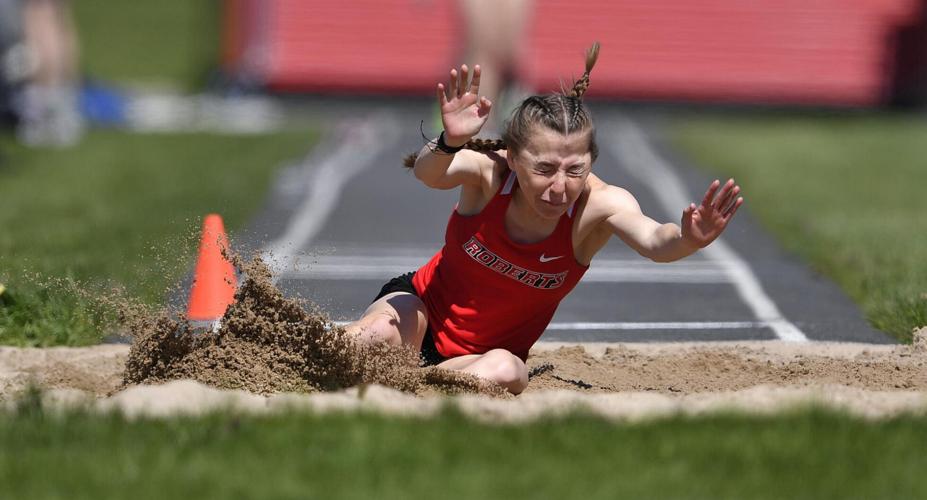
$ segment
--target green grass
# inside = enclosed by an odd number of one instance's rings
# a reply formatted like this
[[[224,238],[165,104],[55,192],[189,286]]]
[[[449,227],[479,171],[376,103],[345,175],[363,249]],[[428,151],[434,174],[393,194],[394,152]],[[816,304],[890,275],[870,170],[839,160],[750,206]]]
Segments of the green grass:
[[[833,279],[857,302],[872,325],[907,343],[914,328],[927,325],[927,224],[927,123],[922,116],[884,115],[776,115],[758,113],[729,116],[687,116],[678,120],[672,131],[675,144],[701,166],[721,176],[734,176],[743,187],[749,208],[788,250],[806,258],[817,270]]]
[[[83,0],[72,3],[81,49],[81,67],[90,77],[127,83],[164,84],[190,90],[202,83],[209,70],[217,66],[219,59],[219,45],[221,20],[221,3],[216,0],[164,0],[149,2],[116,2],[109,0]]]
[[[256,136],[186,135],[140,135],[111,131],[91,131],[79,147],[65,150],[31,150],[18,146],[10,137],[0,137],[0,201],[0,283],[5,283],[17,304],[0,307],[0,344],[29,345],[78,345],[97,342],[101,334],[94,311],[87,299],[73,293],[74,285],[97,290],[122,285],[130,295],[152,305],[163,301],[167,287],[176,281],[191,265],[203,214],[220,212],[230,232],[242,226],[264,200],[274,170],[284,161],[298,158],[312,146],[312,134],[296,131]]]
[[[921,479],[927,460],[922,444],[927,441],[927,417],[904,417],[874,423],[812,409],[774,418],[737,416],[679,417],[634,424],[616,424],[578,415],[515,426],[487,426],[451,413],[435,419],[401,419],[358,414],[322,416],[299,414],[263,417],[223,415],[128,421],[116,415],[51,414],[33,408],[0,414],[0,496],[7,498],[336,498],[812,498],[910,498],[927,496],[927,483]]]

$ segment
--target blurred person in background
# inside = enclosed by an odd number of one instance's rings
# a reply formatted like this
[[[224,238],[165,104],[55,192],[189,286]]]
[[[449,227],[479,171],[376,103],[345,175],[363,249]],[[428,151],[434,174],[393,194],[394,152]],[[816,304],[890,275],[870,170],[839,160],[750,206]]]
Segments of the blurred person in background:
[[[459,6],[464,22],[466,37],[465,59],[481,66],[483,73],[481,84],[481,93],[497,106],[498,111],[490,116],[486,129],[490,131],[498,131],[501,125],[500,116],[504,117],[527,95],[527,91],[519,90],[515,79],[519,61],[519,54],[525,42],[526,27],[531,19],[533,0],[459,0]],[[507,98],[502,103],[502,94],[507,93]]]
[[[0,0],[6,2],[18,2],[21,13],[21,25],[22,39],[26,54],[23,65],[27,80],[15,99],[15,111],[18,117],[17,136],[22,143],[32,146],[45,146],[66,147],[76,144],[82,135],[84,126],[79,107],[78,44],[69,0]]]
[[[15,123],[15,116],[13,112],[13,94],[18,82],[22,79],[22,54],[24,53],[22,41],[20,0],[0,0],[0,126],[5,127]]]

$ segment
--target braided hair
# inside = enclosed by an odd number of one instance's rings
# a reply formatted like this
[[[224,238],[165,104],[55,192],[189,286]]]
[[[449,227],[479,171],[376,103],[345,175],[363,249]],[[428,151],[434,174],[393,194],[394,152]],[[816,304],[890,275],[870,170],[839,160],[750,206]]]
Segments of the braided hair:
[[[562,93],[531,96],[524,100],[513,112],[510,120],[506,122],[505,130],[501,139],[471,139],[462,148],[485,153],[505,149],[520,151],[527,144],[532,128],[540,124],[551,130],[567,135],[583,131],[587,131],[591,156],[594,163],[598,155],[598,149],[595,140],[595,131],[591,115],[581,99],[590,86],[590,73],[597,60],[600,46],[596,41],[586,52],[585,71],[581,78],[575,82],[569,90],[563,88]],[[414,153],[404,159],[403,166],[412,169],[418,155]]]

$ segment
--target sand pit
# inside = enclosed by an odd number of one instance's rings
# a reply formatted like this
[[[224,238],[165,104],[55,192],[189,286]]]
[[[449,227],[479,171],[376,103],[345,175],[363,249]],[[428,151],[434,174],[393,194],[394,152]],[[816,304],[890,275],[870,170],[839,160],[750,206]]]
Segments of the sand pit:
[[[927,350],[922,346],[878,346],[859,344],[757,342],[753,343],[626,344],[565,345],[539,342],[529,358],[529,367],[551,366],[533,378],[526,392],[517,397],[498,397],[481,394],[459,394],[450,398],[436,394],[420,395],[375,384],[328,392],[259,394],[245,390],[219,389],[191,379],[172,380],[165,383],[123,386],[124,367],[129,355],[129,346],[108,345],[74,349],[34,349],[0,348],[0,398],[9,405],[31,381],[47,389],[46,399],[51,406],[90,405],[103,410],[118,409],[129,415],[152,415],[193,414],[226,409],[259,413],[295,408],[316,412],[370,410],[396,415],[434,415],[450,400],[465,413],[489,422],[516,422],[581,408],[608,418],[637,419],[678,413],[697,414],[722,410],[771,413],[809,404],[824,405],[874,419],[906,412],[927,412]],[[919,340],[927,339],[927,328],[917,334]]]
[[[493,421],[510,421],[566,411],[578,406],[612,418],[632,418],[679,412],[696,413],[728,408],[767,412],[809,403],[837,406],[864,416],[883,416],[905,411],[927,411],[927,327],[915,333],[915,345],[882,346],[855,344],[781,342],[566,345],[540,342],[527,360],[532,375],[527,391],[516,398],[491,382],[433,367],[422,367],[418,355],[407,348],[361,344],[332,324],[313,305],[286,297],[274,286],[269,269],[258,258],[245,265],[234,259],[245,277],[217,332],[197,330],[174,311],[151,311],[137,305],[120,307],[122,327],[132,335],[132,345],[105,345],[83,348],[24,349],[0,347],[0,400],[10,406],[29,385],[41,386],[50,405],[88,405],[101,409],[119,409],[131,415],[193,413],[229,408],[258,412],[294,407],[316,411],[370,409],[396,414],[434,415],[451,399],[466,413]]]

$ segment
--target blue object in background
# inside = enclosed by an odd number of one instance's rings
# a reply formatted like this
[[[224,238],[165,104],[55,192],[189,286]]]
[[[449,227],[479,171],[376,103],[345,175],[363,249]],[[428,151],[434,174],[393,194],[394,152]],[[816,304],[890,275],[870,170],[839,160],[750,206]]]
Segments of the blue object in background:
[[[80,108],[82,116],[89,122],[97,126],[119,127],[127,125],[126,109],[128,101],[128,97],[116,89],[95,82],[85,81],[80,91]]]

